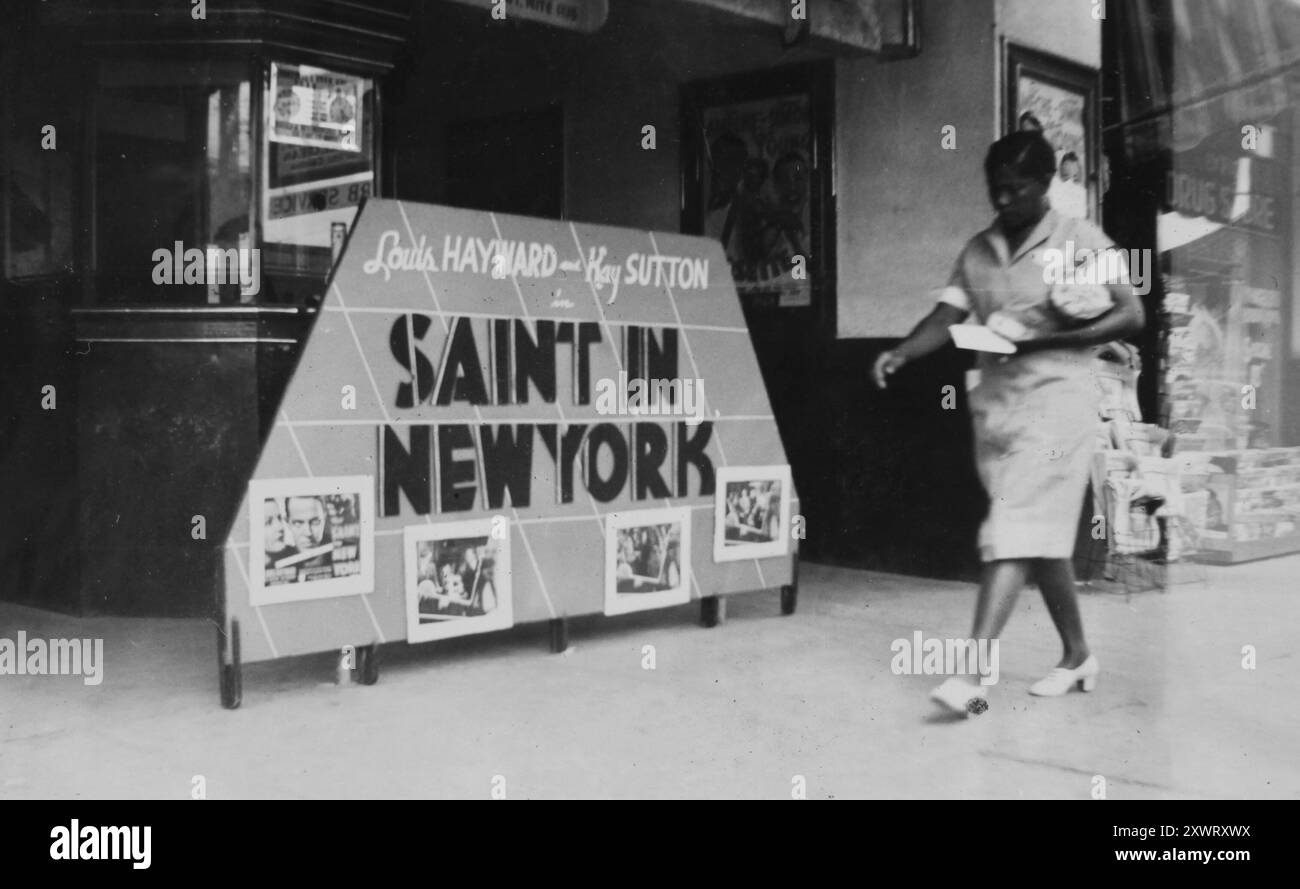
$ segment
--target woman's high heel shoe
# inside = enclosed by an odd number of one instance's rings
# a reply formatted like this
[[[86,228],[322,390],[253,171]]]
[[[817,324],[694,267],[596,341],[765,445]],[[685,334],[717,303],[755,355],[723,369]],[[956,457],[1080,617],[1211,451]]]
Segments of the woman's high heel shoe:
[[[1099,664],[1095,656],[1090,655],[1084,662],[1074,669],[1055,667],[1048,676],[1029,687],[1029,694],[1039,696],[1058,696],[1066,694],[1072,685],[1077,685],[1080,690],[1087,692],[1094,690],[1099,670]]]
[[[987,690],[982,686],[957,677],[951,677],[931,692],[931,699],[964,716],[979,715],[989,708]]]

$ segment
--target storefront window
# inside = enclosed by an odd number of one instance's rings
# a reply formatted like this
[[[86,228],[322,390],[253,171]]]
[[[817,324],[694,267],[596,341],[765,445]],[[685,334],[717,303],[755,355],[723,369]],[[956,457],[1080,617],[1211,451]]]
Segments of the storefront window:
[[[1166,180],[1166,211],[1156,220],[1165,295],[1164,395],[1169,429],[1175,434],[1189,479],[1186,501],[1201,551],[1215,560],[1233,562],[1300,549],[1300,448],[1289,432],[1286,411],[1294,410],[1295,396],[1288,393],[1287,365],[1293,344],[1285,323],[1294,304],[1291,188],[1295,155],[1291,135],[1291,111],[1264,121],[1245,122],[1217,131],[1186,151],[1175,150]]]
[[[1180,470],[1180,516],[1193,531],[1191,546],[1206,561],[1234,563],[1300,550],[1300,328],[1295,300],[1300,262],[1295,194],[1297,166],[1295,101],[1300,70],[1300,9],[1278,0],[1250,5],[1251,16],[1220,5],[1179,0],[1137,0],[1120,14],[1129,25],[1119,29],[1120,135],[1132,169],[1160,169],[1164,182],[1155,207],[1154,231],[1161,272],[1161,331],[1158,361],[1160,418],[1172,434],[1168,443]]]
[[[251,89],[245,62],[151,62],[106,61],[101,64],[94,104],[94,254],[97,285],[94,300],[101,304],[191,305],[253,302],[260,291],[249,222],[252,208]]]
[[[1285,241],[1289,212],[1289,180],[1286,157],[1290,154],[1286,128],[1271,124],[1258,126],[1254,149],[1242,148],[1243,136],[1236,128],[1217,134],[1189,151],[1176,152],[1167,179],[1168,210],[1159,216],[1157,234],[1165,276],[1165,304],[1169,321],[1166,355],[1167,396],[1171,428],[1187,446],[1200,450],[1273,447],[1284,443],[1281,419],[1283,350],[1283,304],[1290,299]]]
[[[263,145],[265,191],[260,208],[263,237],[262,258],[268,301],[288,303],[319,302],[333,257],[344,238],[362,201],[373,192],[375,172],[373,136],[375,114],[374,85],[371,79],[309,66],[271,63],[267,72]]]

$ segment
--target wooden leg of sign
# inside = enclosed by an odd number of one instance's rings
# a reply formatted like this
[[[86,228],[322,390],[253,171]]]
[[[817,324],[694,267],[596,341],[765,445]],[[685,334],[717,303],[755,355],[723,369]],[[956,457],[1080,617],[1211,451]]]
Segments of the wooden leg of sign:
[[[553,653],[563,653],[568,647],[568,622],[567,617],[559,617],[549,620],[550,636],[550,646]]]
[[[232,620],[230,630],[231,663],[221,663],[221,698],[222,706],[227,709],[237,709],[242,702],[242,672],[240,660],[240,636],[238,620]],[[219,628],[219,658],[221,657],[224,640]]]
[[[226,708],[228,699],[226,665],[226,635],[223,625],[217,621],[216,626],[216,633],[218,665],[219,693],[219,698],[222,706]]]
[[[701,615],[701,622],[704,627],[709,628],[715,627],[725,619],[725,598],[718,596],[707,596],[700,599]]]
[[[798,584],[799,558],[796,550],[792,566],[792,575],[790,583],[782,586],[780,597],[782,615],[792,615],[796,610],[798,595]]]
[[[369,686],[376,684],[379,675],[378,656],[378,649],[376,643],[356,648],[356,670],[357,680],[360,684]]]

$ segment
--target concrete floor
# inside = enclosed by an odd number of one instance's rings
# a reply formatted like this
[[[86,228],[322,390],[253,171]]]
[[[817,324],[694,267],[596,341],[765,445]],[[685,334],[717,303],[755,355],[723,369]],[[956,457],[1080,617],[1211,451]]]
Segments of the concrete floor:
[[[1082,597],[1084,619],[1103,670],[1096,693],[1031,699],[1025,688],[1055,663],[1059,645],[1037,592],[1024,595],[1001,646],[1001,676],[988,713],[972,720],[946,718],[926,699],[933,677],[893,675],[890,664],[893,639],[968,633],[973,597],[971,585],[804,565],[798,614],[780,617],[775,591],[732,598],[722,627],[703,629],[694,606],[619,618],[578,620],[567,655],[549,654],[545,626],[531,626],[492,636],[383,650],[381,681],[373,687],[332,685],[334,657],[322,655],[246,667],[243,708],[226,712],[217,704],[214,629],[204,621],[77,619],[0,603],[0,636],[105,638],[105,682],[89,688],[77,677],[0,676],[0,798],[189,797],[194,775],[204,775],[208,798],[489,797],[499,775],[508,798],[790,798],[797,775],[806,780],[807,798],[1087,798],[1101,774],[1109,798],[1300,798],[1299,556],[1205,571],[1205,581],[1129,596],[1099,593]],[[1242,646],[1256,646],[1257,670],[1242,669]],[[656,670],[642,669],[642,645],[656,646]]]

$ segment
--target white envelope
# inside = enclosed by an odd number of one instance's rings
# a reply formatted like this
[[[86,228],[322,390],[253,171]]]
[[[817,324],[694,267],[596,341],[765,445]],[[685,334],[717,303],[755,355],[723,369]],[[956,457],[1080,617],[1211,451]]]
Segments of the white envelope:
[[[1011,354],[1016,352],[1016,346],[1010,341],[995,333],[987,327],[980,325],[966,324],[948,326],[956,347],[964,349],[1004,354]]]

